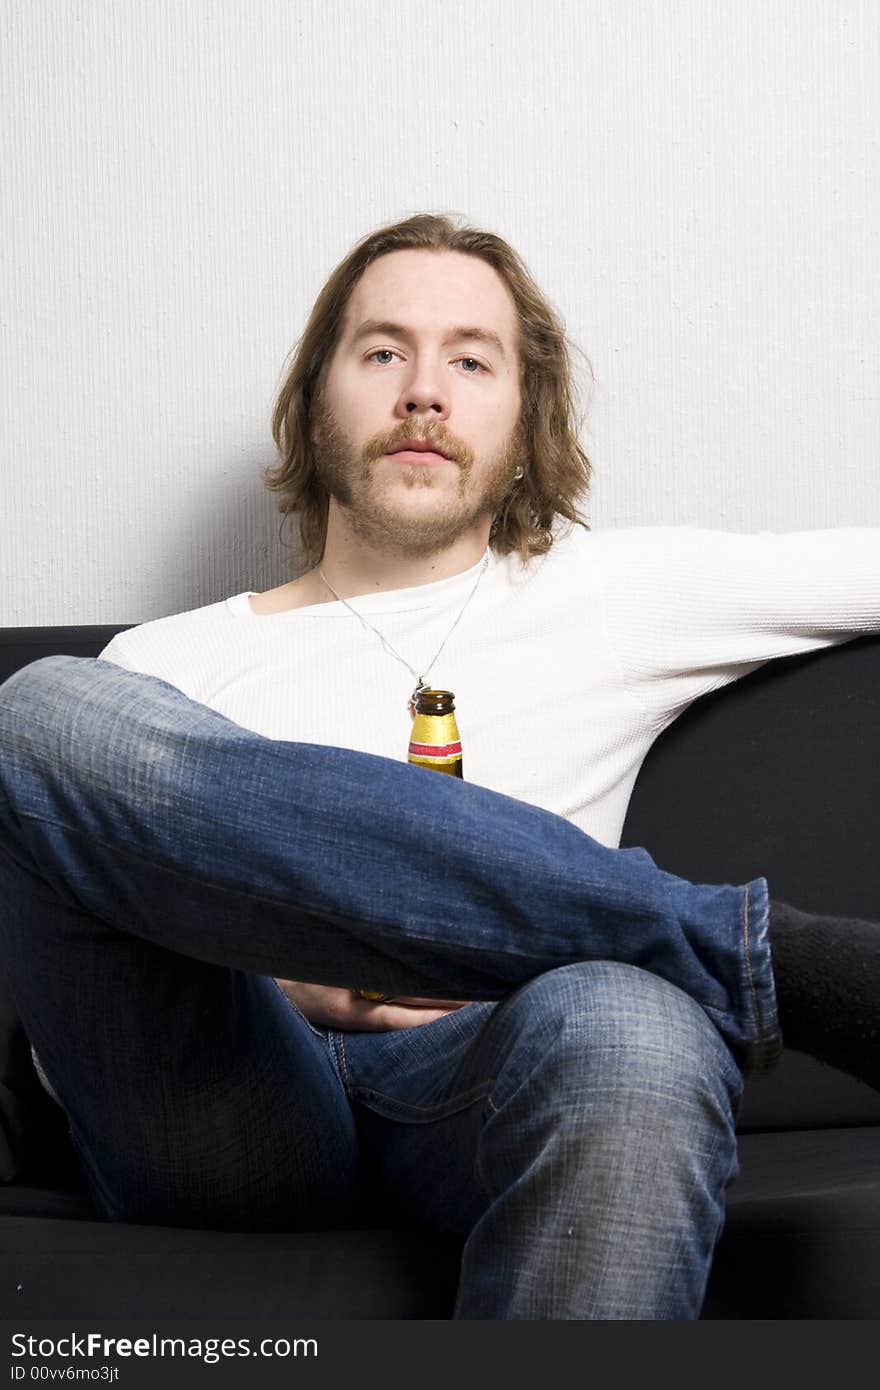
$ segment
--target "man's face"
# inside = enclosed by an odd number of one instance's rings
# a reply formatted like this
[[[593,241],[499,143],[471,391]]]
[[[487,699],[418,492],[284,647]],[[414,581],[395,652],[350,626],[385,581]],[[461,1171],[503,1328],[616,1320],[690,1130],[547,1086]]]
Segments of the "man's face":
[[[317,471],[350,532],[381,552],[409,558],[447,547],[469,531],[485,546],[492,518],[508,493],[515,470],[527,463],[521,430],[516,317],[512,297],[496,271],[481,259],[457,253],[405,250],[385,255],[367,267],[351,294],[324,387],[315,403],[312,426]],[[393,456],[395,445],[425,438],[449,457],[428,456],[424,462]],[[459,332],[475,328],[498,337],[498,344]],[[400,326],[363,329],[367,321]]]

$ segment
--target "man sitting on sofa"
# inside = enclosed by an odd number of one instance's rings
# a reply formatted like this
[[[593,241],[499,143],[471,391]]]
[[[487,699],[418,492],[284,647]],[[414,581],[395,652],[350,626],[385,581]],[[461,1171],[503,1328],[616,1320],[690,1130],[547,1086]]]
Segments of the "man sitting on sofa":
[[[567,344],[561,325],[515,252],[499,237],[422,214],[364,237],[322,288],[280,392],[272,424],[282,461],[265,476],[284,514],[296,514],[310,569],[291,582],[143,624],[116,636],[97,661],[56,656],[31,664],[0,687],[0,873],[2,961],[45,1084],[63,1107],[96,1206],[109,1220],[253,1230],[348,1226],[365,1215],[461,1233],[465,1240],[455,1317],[499,1319],[696,1319],[737,1164],[734,1129],[743,1078],[771,1068],[784,1040],[878,1087],[878,931],[871,923],[814,917],[770,898],[768,884],[696,885],[659,870],[645,850],[618,848],[630,791],[650,743],[694,700],[771,660],[880,630],[879,532],[857,527],[782,535],[661,527],[591,531],[574,506],[589,486],[590,463],[577,443]],[[406,764],[414,690],[425,685],[453,690],[463,747],[464,781]]]

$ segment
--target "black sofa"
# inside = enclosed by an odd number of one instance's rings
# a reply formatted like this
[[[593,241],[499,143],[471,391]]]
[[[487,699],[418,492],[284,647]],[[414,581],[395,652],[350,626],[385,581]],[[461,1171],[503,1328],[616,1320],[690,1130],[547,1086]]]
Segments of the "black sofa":
[[[376,1229],[266,1234],[112,1224],[100,1219],[92,1206],[68,1134],[66,1117],[39,1085],[25,1037],[0,976],[0,1318],[450,1318],[457,1277],[460,1244],[419,1231]],[[697,882],[741,883],[763,874],[773,895],[804,909],[880,919],[877,776],[880,765],[880,638],[870,636],[766,664],[728,687],[696,702],[656,741],[641,770],[628,811],[622,844],[646,846],[659,866]],[[738,1123],[741,1175],[728,1191],[727,1224],[719,1244],[702,1316],[706,1319],[866,1319],[880,1317],[880,1094],[796,1052],[788,1052],[770,1077],[748,1082]],[[95,657],[121,626],[0,629],[0,683],[21,666],[53,653]]]

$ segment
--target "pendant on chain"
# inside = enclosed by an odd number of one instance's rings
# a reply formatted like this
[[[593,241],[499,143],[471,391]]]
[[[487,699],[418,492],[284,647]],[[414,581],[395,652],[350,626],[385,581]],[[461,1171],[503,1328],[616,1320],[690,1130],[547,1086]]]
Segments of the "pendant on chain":
[[[414,720],[417,712],[417,701],[421,692],[430,688],[419,676],[418,682],[407,705],[411,720]]]

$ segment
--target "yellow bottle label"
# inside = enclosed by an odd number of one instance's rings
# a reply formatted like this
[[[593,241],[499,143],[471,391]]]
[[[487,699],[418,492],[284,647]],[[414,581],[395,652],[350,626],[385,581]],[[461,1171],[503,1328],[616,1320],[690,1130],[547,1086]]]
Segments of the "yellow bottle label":
[[[413,722],[408,752],[408,762],[444,770],[462,762],[462,748],[454,712],[443,715],[431,715],[417,714]]]

